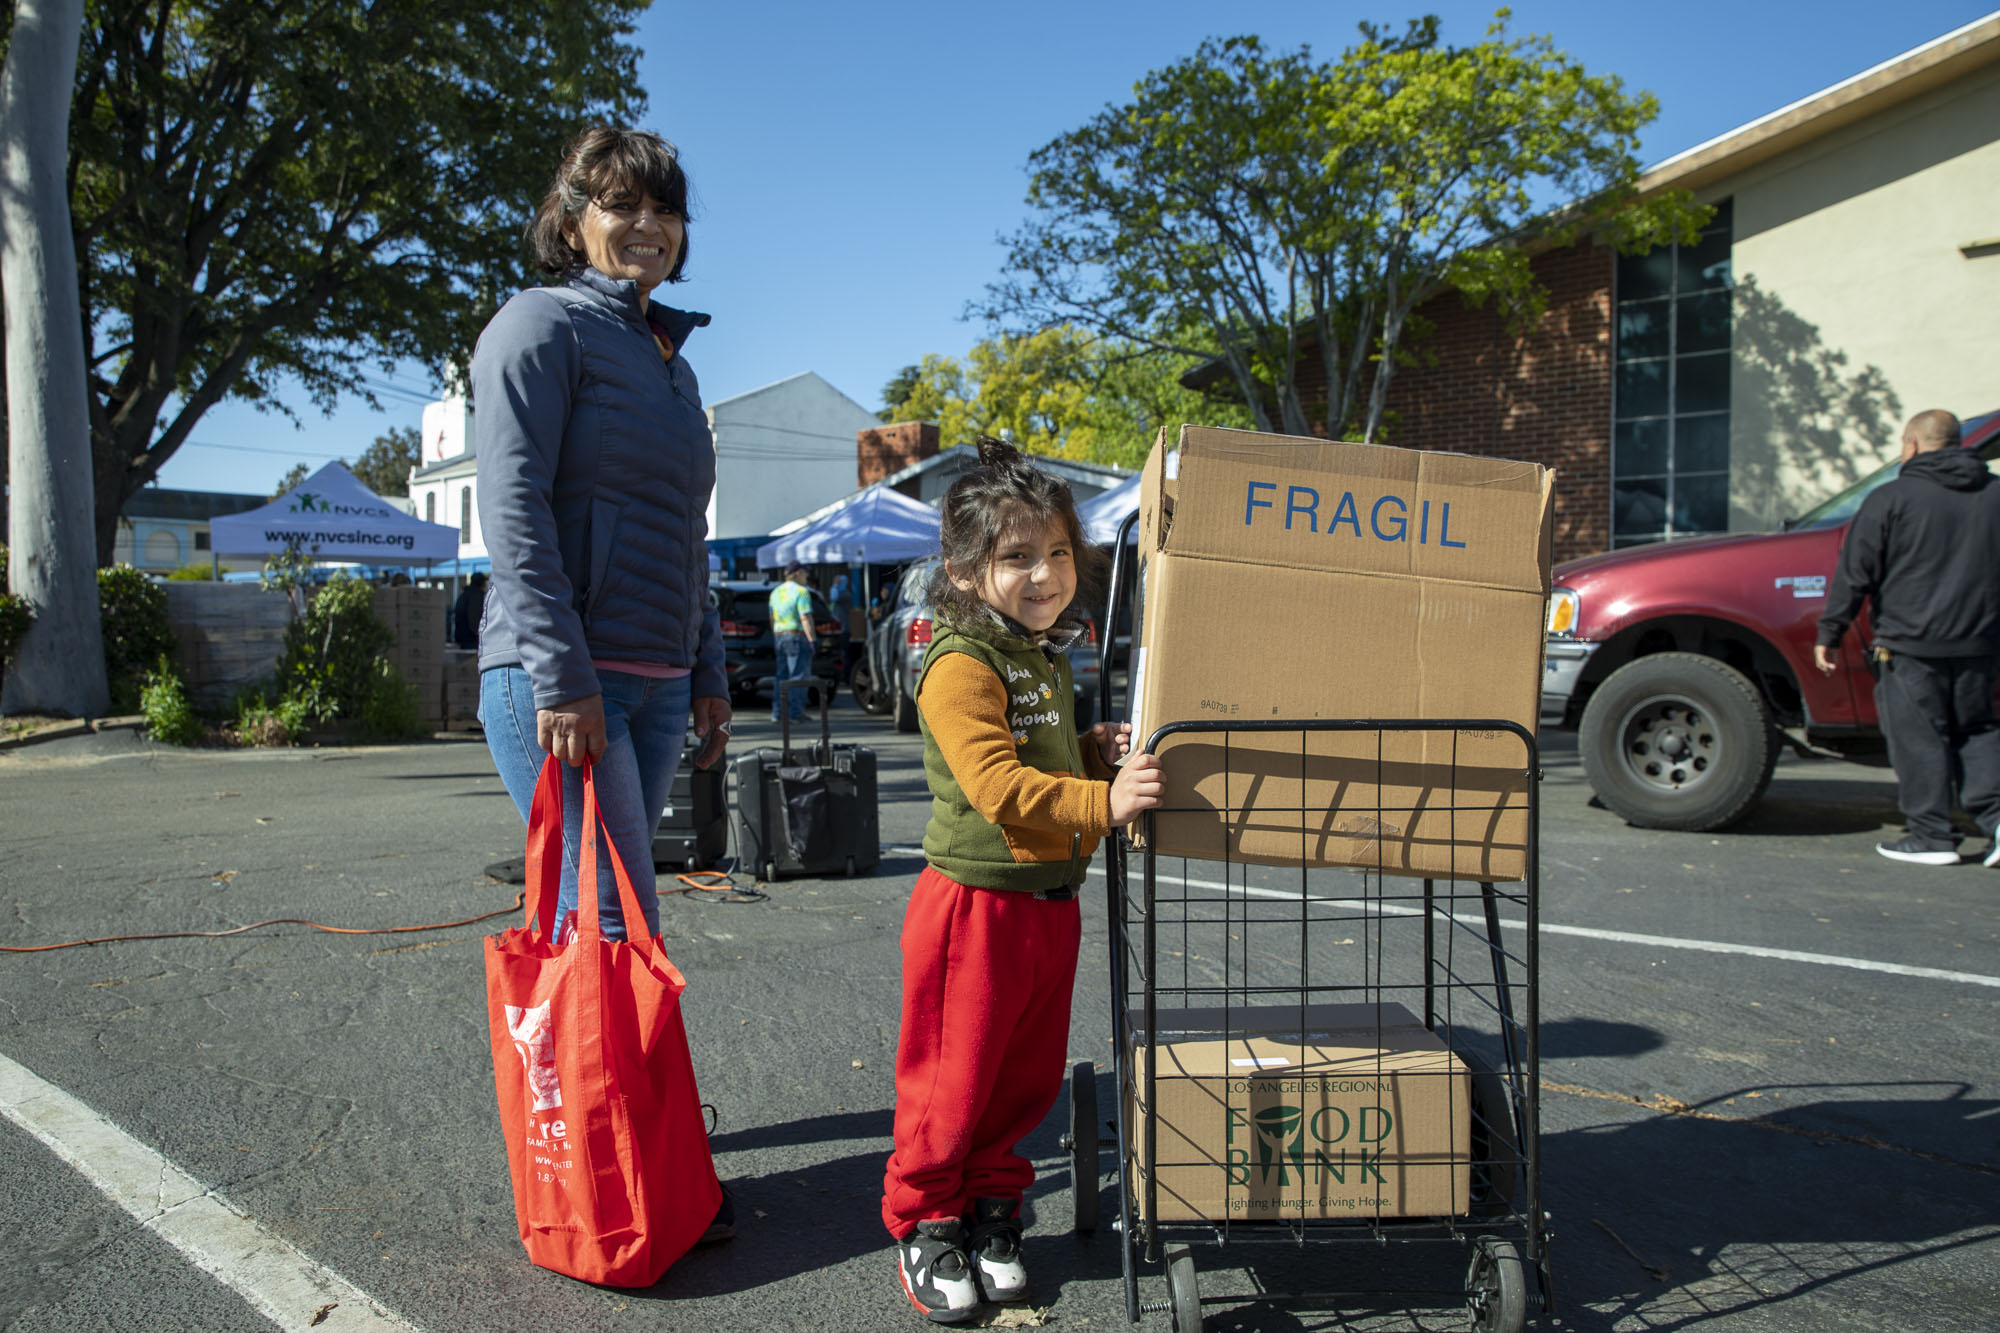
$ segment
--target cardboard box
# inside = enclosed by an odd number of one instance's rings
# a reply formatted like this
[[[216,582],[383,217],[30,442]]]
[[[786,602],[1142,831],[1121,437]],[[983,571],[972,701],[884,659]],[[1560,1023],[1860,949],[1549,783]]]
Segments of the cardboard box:
[[[1501,719],[1535,730],[1550,566],[1552,472],[1530,463],[1187,426],[1173,455],[1164,433],[1145,466],[1140,499],[1141,627],[1132,669],[1135,745],[1169,721]],[[1351,866],[1399,874],[1509,881],[1525,877],[1527,756],[1518,736],[1498,731],[1240,733],[1170,737],[1160,747],[1168,793],[1156,821],[1157,850],[1169,855],[1281,865]]]
[[[1221,1010],[1188,1010],[1159,1016],[1161,1041],[1151,1045],[1135,1030],[1127,1114],[1139,1210],[1146,1216],[1146,1130],[1153,1125],[1158,1221],[1247,1221],[1281,1219],[1429,1217],[1464,1214],[1470,1203],[1470,1109],[1467,1067],[1403,1008],[1390,1006],[1329,1005],[1308,1007],[1284,1006],[1232,1010],[1225,1030]],[[1145,1070],[1157,1056],[1153,1105],[1145,1104]]]

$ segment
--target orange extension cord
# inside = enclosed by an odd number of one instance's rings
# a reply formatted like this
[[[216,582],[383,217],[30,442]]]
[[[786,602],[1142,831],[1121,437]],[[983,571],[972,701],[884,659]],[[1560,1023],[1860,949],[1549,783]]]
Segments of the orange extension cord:
[[[297,918],[276,918],[219,931],[185,931],[109,936],[33,946],[0,946],[0,952],[40,952],[110,943],[185,938],[222,938],[280,924],[296,924],[327,933],[364,935],[421,932],[465,926],[520,911],[525,904],[526,888],[522,889],[511,906],[454,922],[381,928],[349,928],[332,926]],[[660,890],[660,895],[683,894],[718,895],[707,901],[758,902],[767,896],[756,890],[738,887],[732,876],[720,871],[700,871],[675,875],[684,887]],[[714,878],[722,879],[722,884],[698,882]]]

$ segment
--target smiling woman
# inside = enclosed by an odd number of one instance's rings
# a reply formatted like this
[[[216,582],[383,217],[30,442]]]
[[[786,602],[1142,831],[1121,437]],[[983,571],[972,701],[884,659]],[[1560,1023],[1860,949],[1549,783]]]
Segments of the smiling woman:
[[[596,864],[605,866],[604,837],[616,848],[651,937],[659,933],[652,846],[689,729],[703,744],[697,763],[709,767],[722,756],[731,716],[719,619],[709,600],[705,512],[715,481],[714,450],[696,378],[681,349],[708,317],[654,301],[656,288],[680,280],[687,261],[687,182],[674,147],[651,133],[598,126],[570,143],[530,230],[537,261],[556,281],[513,296],[482,333],[472,362],[478,515],[493,567],[478,631],[482,718],[496,768],[526,823],[549,757],[562,761],[563,856],[554,932],[560,945],[575,931],[586,761],[603,821]],[[607,873],[594,885],[606,936],[624,935],[617,880]],[[709,1238],[723,1239],[732,1229],[726,1197]]]

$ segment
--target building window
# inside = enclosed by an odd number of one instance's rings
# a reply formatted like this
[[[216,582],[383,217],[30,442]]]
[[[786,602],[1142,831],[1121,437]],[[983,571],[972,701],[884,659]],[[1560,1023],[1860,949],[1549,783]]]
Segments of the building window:
[[[1616,281],[1612,536],[1614,547],[1727,529],[1729,505],[1729,387],[1732,336],[1731,201],[1724,200],[1695,245],[1665,245],[1644,255],[1618,257]]]
[[[143,566],[147,568],[177,568],[181,562],[181,547],[178,539],[170,530],[156,529],[146,536],[143,547]]]
[[[461,488],[460,495],[461,504],[460,509],[459,539],[461,544],[470,544],[472,539],[473,511],[472,488],[468,486]]]
[[[198,552],[207,552],[211,550],[211,537],[209,529],[197,529],[193,535],[194,550]]]
[[[434,523],[437,521],[437,492],[427,492],[425,499],[425,521]]]

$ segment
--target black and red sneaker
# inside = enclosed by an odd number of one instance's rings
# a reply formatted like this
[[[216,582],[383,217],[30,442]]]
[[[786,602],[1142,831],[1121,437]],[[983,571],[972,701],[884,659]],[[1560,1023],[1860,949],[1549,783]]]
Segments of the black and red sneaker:
[[[1019,1222],[1019,1199],[982,1197],[975,1200],[969,1246],[973,1272],[986,1300],[996,1303],[1008,1303],[1026,1300],[1028,1293],[1028,1278],[1021,1256],[1022,1227]]]
[[[964,1225],[959,1219],[924,1220],[896,1243],[899,1272],[904,1291],[917,1310],[936,1323],[958,1323],[968,1321],[978,1313],[981,1301],[966,1252]]]

